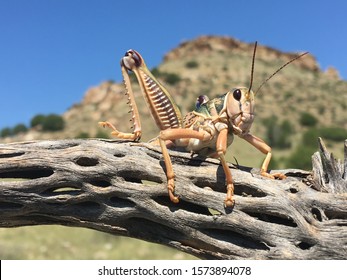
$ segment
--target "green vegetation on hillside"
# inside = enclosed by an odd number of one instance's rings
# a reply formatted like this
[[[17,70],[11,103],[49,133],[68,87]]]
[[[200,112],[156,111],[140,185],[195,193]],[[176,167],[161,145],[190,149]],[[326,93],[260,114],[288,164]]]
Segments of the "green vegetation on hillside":
[[[64,119],[59,115],[55,114],[43,115],[40,114],[33,117],[31,121],[31,127],[40,127],[38,128],[45,132],[52,131],[59,131],[64,129],[65,123]]]

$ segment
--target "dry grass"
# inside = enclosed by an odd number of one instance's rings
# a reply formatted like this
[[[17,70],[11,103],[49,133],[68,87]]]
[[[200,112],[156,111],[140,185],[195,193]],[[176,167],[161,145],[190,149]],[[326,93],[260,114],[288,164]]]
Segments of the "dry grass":
[[[64,260],[68,259],[73,260],[78,259],[82,260],[91,259],[115,259],[119,260],[126,259],[165,259],[174,260],[197,259],[192,256],[168,247],[139,240],[124,237],[120,237],[88,229],[80,228],[74,228],[59,226],[33,226],[29,227],[24,227],[8,229],[0,229],[0,259],[46,260],[47,259],[56,260],[60,259]]]

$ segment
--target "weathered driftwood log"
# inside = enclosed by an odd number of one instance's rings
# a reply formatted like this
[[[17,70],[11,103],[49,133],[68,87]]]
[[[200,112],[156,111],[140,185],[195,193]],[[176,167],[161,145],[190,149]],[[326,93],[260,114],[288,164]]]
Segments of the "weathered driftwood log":
[[[15,227],[27,225],[57,224],[90,228],[118,235],[128,236],[167,245],[202,258],[215,259],[347,259],[347,213],[346,160],[341,166],[329,157],[321,144],[321,157],[314,155],[314,173],[298,170],[284,170],[288,178],[282,181],[266,179],[259,176],[257,170],[231,166],[234,180],[236,206],[232,209],[224,208],[223,203],[225,196],[225,180],[223,170],[217,160],[192,158],[189,154],[175,151],[171,152],[176,178],[176,193],[180,198],[180,203],[174,205],[167,196],[166,181],[161,153],[158,148],[147,144],[100,140],[66,140],[62,141],[39,141],[0,145],[0,227]],[[340,187],[327,187],[336,184]],[[332,188],[339,191],[330,192]]]

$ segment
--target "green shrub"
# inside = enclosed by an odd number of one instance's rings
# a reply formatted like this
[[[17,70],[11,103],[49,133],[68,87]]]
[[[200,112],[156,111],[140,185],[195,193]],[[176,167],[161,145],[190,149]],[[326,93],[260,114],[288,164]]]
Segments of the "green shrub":
[[[23,124],[17,124],[13,129],[13,131],[12,129],[14,135],[21,133],[27,132],[28,128]]]
[[[286,120],[284,120],[280,125],[280,134],[278,138],[277,145],[278,148],[290,148],[292,143],[291,141],[291,137],[294,131],[294,130],[290,121]]]
[[[102,130],[98,130],[95,136],[95,138],[99,138],[106,139],[111,138],[111,134],[107,131],[107,132]]]
[[[300,143],[297,147],[287,159],[286,162],[286,166],[290,168],[294,168],[306,170],[312,170],[312,162],[311,158],[313,154],[318,148],[318,143],[319,131],[315,128],[311,128],[302,134]]]
[[[342,128],[336,127],[324,127],[319,129],[319,134],[322,138],[333,141],[338,142],[339,142],[343,141],[347,139],[347,130]]]
[[[292,91],[288,91],[284,93],[284,100],[287,100],[294,96],[294,93]]]
[[[318,112],[321,116],[322,115],[324,114],[326,109],[324,105],[320,105],[318,108]]]
[[[37,114],[39,115],[36,115],[32,118],[30,123],[31,127],[35,127],[39,125],[43,125],[43,123],[46,117],[43,115],[41,114]]]
[[[263,123],[266,128],[266,141],[271,147],[275,143],[274,134],[275,136],[274,129],[277,124],[277,119],[273,116],[272,116],[268,118],[263,120]]]
[[[0,136],[3,137],[8,137],[13,135],[13,132],[11,128],[7,127],[5,128],[3,128],[0,132]]]
[[[54,114],[50,114],[45,117],[42,126],[42,130],[45,131],[59,131],[63,129],[65,125],[65,121],[64,120],[60,115]]]
[[[301,125],[305,126],[312,127],[316,125],[318,121],[316,117],[315,118],[312,114],[305,112],[301,114],[300,119],[299,121]]]
[[[55,114],[44,115],[42,114],[38,114],[31,119],[31,127],[35,127],[40,126],[40,129],[42,129],[42,131],[57,131],[62,130],[65,126],[65,122],[62,116]]]
[[[303,145],[299,145],[296,149],[289,157],[286,161],[286,165],[290,168],[294,168],[306,170],[311,170],[312,168],[312,162],[311,158],[317,149],[312,147]]]
[[[290,122],[291,121],[285,120],[279,124],[276,117],[272,115],[272,117],[265,119],[263,122],[266,128],[266,141],[271,147],[283,149],[292,147],[291,146],[291,137],[293,133],[293,128]]]
[[[185,64],[186,68],[196,68],[200,65],[199,64],[197,61],[193,60],[190,60],[192,61],[189,61]]]
[[[76,137],[76,138],[83,139],[89,138],[89,133],[87,132],[80,132]]]
[[[280,165],[280,160],[279,162],[275,156],[272,156],[270,163],[268,167],[268,171],[269,170],[279,169]]]
[[[286,162],[289,167],[310,170],[312,167],[311,157],[318,149],[318,137],[322,137],[325,140],[335,141],[339,142],[347,139],[347,130],[342,128],[332,127],[325,127],[321,128],[311,128],[302,135],[302,139],[299,145],[293,153],[288,157]]]
[[[171,85],[174,85],[178,83],[179,81],[180,83],[181,78],[178,74],[172,73],[165,73],[163,79],[164,77],[165,82]]]
[[[308,130],[304,133],[302,137],[302,141],[303,145],[317,148],[317,141],[318,137],[322,137],[324,140],[328,140],[337,142],[341,142],[347,139],[347,130],[343,129],[344,128],[332,127],[323,127],[319,128],[312,128]]]
[[[166,83],[171,85],[175,85],[177,83],[181,81],[181,79],[180,75],[176,74],[177,73],[162,72],[156,67],[155,67],[151,69],[151,71],[152,75],[156,78],[160,78]]]
[[[12,128],[8,127],[4,128],[0,131],[0,137],[6,137],[13,136],[17,134],[27,132],[28,128],[23,124],[17,124]]]
[[[318,147],[317,140],[318,142],[318,137],[320,137],[319,129],[313,128],[312,128],[308,130],[302,135],[302,145],[309,147],[317,148]]]
[[[157,67],[153,67],[155,68],[151,69],[151,73],[152,73],[154,77],[158,77],[162,74],[161,73]]]

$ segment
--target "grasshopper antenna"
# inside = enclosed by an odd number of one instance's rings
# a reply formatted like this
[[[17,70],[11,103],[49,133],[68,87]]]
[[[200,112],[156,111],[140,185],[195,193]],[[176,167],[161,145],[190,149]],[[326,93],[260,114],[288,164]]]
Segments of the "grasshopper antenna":
[[[257,42],[256,40],[254,47],[252,62],[251,71],[251,76],[250,83],[249,87],[248,92],[250,92],[252,87],[253,81],[254,68],[255,58],[257,46]]]
[[[255,92],[254,95],[256,95],[263,86],[273,77],[285,67],[290,64],[294,61],[298,59],[307,54],[308,54],[308,52],[304,52],[306,53],[303,53],[297,56],[283,65],[279,68],[263,82],[262,83]],[[252,75],[253,77],[253,74]]]

